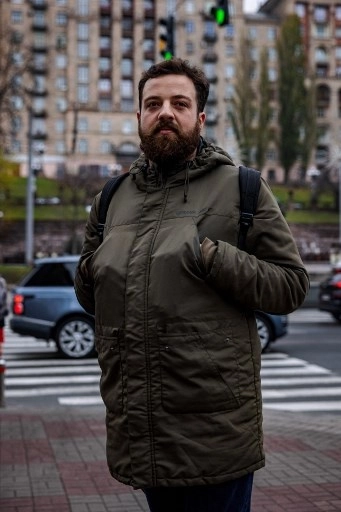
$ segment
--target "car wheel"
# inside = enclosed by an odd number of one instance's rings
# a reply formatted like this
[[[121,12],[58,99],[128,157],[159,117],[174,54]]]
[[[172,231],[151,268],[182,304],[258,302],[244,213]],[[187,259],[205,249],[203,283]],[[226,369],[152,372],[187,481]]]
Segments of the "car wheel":
[[[259,337],[262,350],[263,353],[268,347],[272,338],[271,333],[272,335],[272,329],[270,323],[264,317],[256,315],[257,328]]]
[[[76,359],[84,358],[95,354],[94,327],[92,321],[80,316],[75,316],[67,319],[59,325],[56,334],[56,343],[58,350],[63,356]]]
[[[337,322],[341,323],[341,312],[339,313],[332,313],[332,315]]]

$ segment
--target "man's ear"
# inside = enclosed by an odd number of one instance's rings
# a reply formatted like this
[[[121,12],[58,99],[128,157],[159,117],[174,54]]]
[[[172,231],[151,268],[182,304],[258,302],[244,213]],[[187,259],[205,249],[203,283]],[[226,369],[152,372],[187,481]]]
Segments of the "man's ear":
[[[136,116],[137,114],[137,119],[139,122],[141,114],[140,111],[137,111]]]
[[[201,112],[200,114],[199,112],[199,121],[202,128],[204,124],[206,119],[206,115],[205,112]]]

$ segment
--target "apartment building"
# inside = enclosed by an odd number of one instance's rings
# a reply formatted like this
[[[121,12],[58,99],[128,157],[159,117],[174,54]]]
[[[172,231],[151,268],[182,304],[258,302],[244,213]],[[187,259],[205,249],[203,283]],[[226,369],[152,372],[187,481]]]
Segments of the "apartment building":
[[[173,14],[175,21],[175,53],[204,69],[212,85],[206,110],[207,118],[204,136],[209,140],[217,143],[229,152],[237,163],[240,159],[239,151],[228,114],[236,86],[236,69],[239,64],[238,49],[242,35],[251,39],[255,70],[250,79],[256,84],[258,77],[258,60],[263,47],[267,48],[269,59],[269,77],[275,88],[277,73],[276,37],[283,18],[290,13],[296,12],[301,17],[307,53],[315,70],[318,89],[317,102],[317,115],[321,133],[312,165],[320,166],[339,158],[338,142],[341,130],[341,1],[329,0],[267,0],[256,14],[243,14],[243,0],[230,0],[230,24],[221,28],[206,14],[209,2],[197,0],[1,0],[0,23],[10,27],[32,52],[30,88],[31,94],[28,106],[15,97],[16,117],[8,133],[6,149],[21,166],[22,175],[26,173],[30,147],[34,167],[43,169],[46,176],[51,176],[88,171],[105,175],[126,170],[139,153],[136,113],[138,109],[137,85],[142,71],[161,59],[159,48],[160,19]],[[263,172],[266,178],[281,181],[282,175],[274,143],[270,143]],[[276,124],[276,98],[274,94],[272,123]]]

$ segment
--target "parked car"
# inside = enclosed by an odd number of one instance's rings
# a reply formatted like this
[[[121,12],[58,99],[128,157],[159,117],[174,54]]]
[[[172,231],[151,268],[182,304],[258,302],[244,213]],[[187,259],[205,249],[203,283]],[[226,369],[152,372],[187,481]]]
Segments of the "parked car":
[[[36,259],[33,269],[12,292],[12,309],[9,324],[12,331],[21,335],[32,336],[38,339],[53,340],[58,350],[63,356],[71,358],[82,358],[95,355],[94,330],[94,320],[92,316],[86,313],[77,300],[73,286],[75,272],[79,256],[67,256]],[[264,351],[272,341],[286,334],[287,330],[287,317],[256,312],[258,330],[262,348]]]
[[[341,323],[341,264],[339,263],[332,267],[331,273],[325,280],[320,283],[319,290],[319,310],[328,312],[334,317],[337,322]]]

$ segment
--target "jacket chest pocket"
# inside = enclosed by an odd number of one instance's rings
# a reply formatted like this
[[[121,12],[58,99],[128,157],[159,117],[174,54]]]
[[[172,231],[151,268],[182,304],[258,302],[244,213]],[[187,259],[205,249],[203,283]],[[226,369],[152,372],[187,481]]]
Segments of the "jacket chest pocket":
[[[122,354],[119,337],[117,331],[117,335],[105,337],[96,336],[96,349],[98,353],[98,361],[101,369],[100,388],[102,399],[108,411],[112,412],[121,413],[124,406],[124,396],[126,388],[125,382],[124,361]]]
[[[234,349],[229,338],[222,333],[213,332],[193,335],[159,337],[160,347],[161,384],[162,404],[165,410],[175,413],[200,413],[228,411],[239,407],[239,375],[238,364],[234,355]]]

